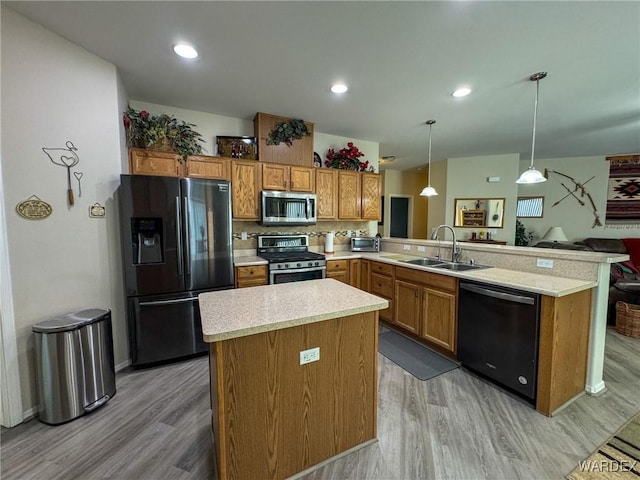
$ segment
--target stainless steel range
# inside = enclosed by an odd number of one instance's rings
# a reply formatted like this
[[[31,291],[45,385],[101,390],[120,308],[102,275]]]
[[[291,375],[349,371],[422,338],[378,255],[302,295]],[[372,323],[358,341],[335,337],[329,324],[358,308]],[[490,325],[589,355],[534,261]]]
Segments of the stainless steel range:
[[[309,235],[275,235],[273,236],[258,236],[258,246],[257,255],[269,261],[269,283],[272,284],[326,278],[326,261],[324,255],[308,251]]]

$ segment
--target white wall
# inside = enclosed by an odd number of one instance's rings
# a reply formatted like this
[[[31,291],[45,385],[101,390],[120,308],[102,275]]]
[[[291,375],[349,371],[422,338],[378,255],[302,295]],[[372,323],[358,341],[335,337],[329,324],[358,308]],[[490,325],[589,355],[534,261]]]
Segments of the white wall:
[[[31,325],[55,315],[91,307],[105,307],[113,310],[116,364],[127,359],[123,291],[121,286],[120,245],[114,193],[118,185],[121,165],[121,115],[117,74],[114,66],[17,14],[3,5],[1,14],[2,78],[1,108],[2,126],[2,177],[14,313],[14,318],[2,318],[2,322],[15,322],[23,406],[28,415],[37,404],[34,370],[34,345]],[[72,176],[76,193],[76,205],[68,208],[66,196],[66,169],[52,164],[41,147],[63,147],[68,139],[76,145],[80,161],[73,171],[82,171],[82,196],[78,198],[77,183]],[[53,207],[53,214],[45,220],[25,220],[16,214],[15,205],[35,194]],[[88,218],[88,207],[97,202],[107,207],[107,219]]]
[[[568,179],[550,172],[548,182],[537,184],[519,186],[518,194],[522,196],[544,196],[543,218],[526,218],[520,219],[527,231],[534,231],[534,244],[542,238],[550,226],[561,226],[570,242],[578,241],[590,237],[606,237],[615,238],[636,237],[640,236],[640,225],[631,226],[631,228],[605,228],[607,190],[609,170],[609,162],[602,156],[586,157],[560,158],[535,160],[535,167],[542,172],[547,168],[570,176],[582,183],[593,199],[603,226],[594,226],[595,218],[592,207],[587,197],[580,197],[586,203],[582,207],[575,198],[569,196],[553,207],[553,204],[567,195],[567,191],[561,183],[573,191],[575,185]],[[521,171],[528,167],[530,160],[523,160],[519,163]],[[593,179],[585,184],[593,175]],[[575,192],[579,197],[581,192]]]
[[[515,182],[519,175],[520,162],[518,153],[501,155],[455,158],[449,158],[447,162],[445,219],[445,223],[452,225],[454,220],[454,198],[505,198],[505,207],[503,228],[497,229],[492,238],[496,240],[506,241],[510,244],[514,243],[516,215],[515,217],[518,186]],[[468,238],[473,229],[465,228],[456,228],[456,235],[460,238]],[[499,182],[491,183],[487,182],[487,177],[500,177]]]

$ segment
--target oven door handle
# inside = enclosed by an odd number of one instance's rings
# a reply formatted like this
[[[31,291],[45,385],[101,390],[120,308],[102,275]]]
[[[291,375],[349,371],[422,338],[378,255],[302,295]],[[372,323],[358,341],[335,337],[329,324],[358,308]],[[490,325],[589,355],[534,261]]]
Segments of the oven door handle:
[[[313,271],[317,271],[322,270],[326,271],[326,266],[319,266],[315,267],[301,268],[282,270],[274,270],[269,273],[275,274],[284,273],[303,273]]]
[[[480,287],[474,285],[464,284],[461,283],[459,288],[469,291],[482,295],[499,299],[512,302],[533,305],[535,302],[535,298],[526,296],[512,294],[489,289]]]

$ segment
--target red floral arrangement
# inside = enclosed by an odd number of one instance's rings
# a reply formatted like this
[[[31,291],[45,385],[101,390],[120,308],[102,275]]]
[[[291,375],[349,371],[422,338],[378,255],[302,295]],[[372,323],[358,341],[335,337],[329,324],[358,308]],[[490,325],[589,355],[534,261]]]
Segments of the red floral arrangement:
[[[343,169],[361,171],[366,171],[369,167],[369,161],[362,162],[358,159],[365,155],[352,142],[348,142],[346,148],[343,148],[336,152],[334,149],[328,149],[326,156],[325,166],[331,168]]]

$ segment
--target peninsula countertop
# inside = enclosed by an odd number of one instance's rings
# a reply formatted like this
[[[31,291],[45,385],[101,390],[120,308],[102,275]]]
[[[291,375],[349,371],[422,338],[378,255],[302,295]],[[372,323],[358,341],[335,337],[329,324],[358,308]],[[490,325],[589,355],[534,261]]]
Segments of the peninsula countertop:
[[[199,294],[199,301],[204,341],[209,343],[311,323],[388,308],[388,301],[333,279],[314,280],[261,286],[243,289],[233,289]]]

